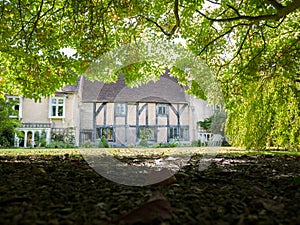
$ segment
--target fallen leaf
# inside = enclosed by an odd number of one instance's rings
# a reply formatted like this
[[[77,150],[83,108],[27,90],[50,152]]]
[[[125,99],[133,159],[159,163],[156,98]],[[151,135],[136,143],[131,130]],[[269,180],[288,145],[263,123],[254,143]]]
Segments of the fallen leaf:
[[[264,199],[260,198],[255,200],[255,204],[261,205],[267,210],[271,211],[275,213],[280,213],[284,208],[284,204],[280,203],[277,203],[277,202],[270,199]]]
[[[125,215],[118,218],[112,221],[112,223],[119,224],[126,224],[145,223],[149,223],[155,220],[156,219],[171,219],[172,215],[171,206],[168,200],[161,195],[156,193],[156,194],[149,199],[146,203],[142,204],[137,208],[129,212]]]
[[[46,173],[46,171],[42,168],[34,166],[32,166],[31,170],[31,174],[36,175],[38,175]]]

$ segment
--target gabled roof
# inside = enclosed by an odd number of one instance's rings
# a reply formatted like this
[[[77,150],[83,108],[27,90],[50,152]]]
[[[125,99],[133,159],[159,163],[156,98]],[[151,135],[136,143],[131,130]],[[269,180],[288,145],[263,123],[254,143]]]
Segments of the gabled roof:
[[[176,78],[172,77],[168,74],[163,74],[158,81],[154,82],[150,82],[144,85],[137,87],[130,87],[126,85],[124,80],[122,76],[119,76],[119,79],[114,83],[110,83],[108,84],[96,81],[92,82],[85,78],[83,82],[83,86],[82,93],[83,91],[82,100],[84,102],[138,102],[171,103],[187,103],[186,95],[183,87],[179,85]]]
[[[80,81],[81,77],[78,77],[76,84],[72,85],[67,84],[66,86],[61,89],[56,92],[58,93],[73,93],[78,92],[79,88]]]
[[[82,86],[83,84],[82,91],[82,101],[85,102],[97,102],[98,96],[104,85],[104,83],[97,81],[92,82],[90,81],[85,77],[83,77]]]
[[[58,92],[77,92],[78,91],[78,87],[77,84],[75,85],[67,85]]]

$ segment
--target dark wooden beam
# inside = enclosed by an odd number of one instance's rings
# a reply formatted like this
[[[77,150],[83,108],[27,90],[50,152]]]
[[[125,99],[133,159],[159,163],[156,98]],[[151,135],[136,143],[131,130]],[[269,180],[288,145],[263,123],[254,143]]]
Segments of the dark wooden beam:
[[[98,115],[106,105],[108,103],[105,102],[100,105],[95,113],[96,113],[96,116],[98,116]],[[94,103],[95,107],[94,110],[95,112],[96,104],[97,103]]]

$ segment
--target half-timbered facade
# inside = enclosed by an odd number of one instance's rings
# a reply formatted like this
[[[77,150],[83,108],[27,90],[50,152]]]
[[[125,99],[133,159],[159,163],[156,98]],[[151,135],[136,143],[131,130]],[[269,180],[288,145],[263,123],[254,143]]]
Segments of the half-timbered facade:
[[[186,94],[183,87],[179,85],[176,79],[168,75],[162,75],[158,81],[149,83],[136,88],[132,88],[127,86],[120,75],[118,82],[107,84],[101,83],[96,81],[92,82],[86,79],[82,80],[81,124],[80,137],[80,142],[84,142],[89,141],[96,142],[104,135],[108,141],[117,146],[137,145],[142,138],[146,138],[149,143],[155,143],[168,142],[172,140],[177,140],[183,143],[189,143],[194,140],[197,140],[197,121],[209,117],[213,111],[212,107],[208,107],[206,102],[192,97]]]
[[[19,112],[18,117],[24,126],[17,128],[24,134],[22,139],[16,139],[16,146],[23,147],[36,147],[41,146],[40,137],[44,136],[48,144],[54,134],[60,134],[66,137],[70,136],[74,137],[74,144],[79,145],[85,142],[91,142],[98,143],[101,137],[105,136],[109,143],[113,146],[136,146],[143,139],[147,139],[148,143],[155,143],[168,142],[172,140],[177,140],[183,143],[189,143],[195,140],[199,139],[197,121],[205,119],[213,114],[213,107],[207,106],[207,102],[194,97],[185,93],[185,88],[179,85],[176,79],[167,74],[161,76],[159,80],[134,88],[127,86],[121,76],[115,83],[106,84],[98,81],[92,82],[87,79],[83,76],[80,76],[76,85],[68,85],[49,98],[42,98],[40,102],[34,102],[33,100],[14,96],[7,96],[8,99],[17,100],[16,108]]]

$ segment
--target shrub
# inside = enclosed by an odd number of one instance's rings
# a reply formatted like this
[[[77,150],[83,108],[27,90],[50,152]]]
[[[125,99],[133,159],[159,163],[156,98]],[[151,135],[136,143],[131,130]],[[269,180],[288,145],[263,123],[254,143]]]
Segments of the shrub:
[[[3,148],[10,147],[11,146],[11,142],[7,139],[8,138],[4,136],[0,136],[0,147],[5,147]]]
[[[147,136],[142,136],[140,141],[139,144],[140,147],[149,147],[148,141],[146,137]]]
[[[169,147],[172,147],[170,148],[175,147],[180,147],[180,142],[177,140],[171,140],[169,143]]]
[[[93,143],[89,141],[83,143],[82,144],[81,142],[80,147],[85,148],[90,148],[94,147],[94,143]]]
[[[6,102],[5,99],[1,98],[0,99],[0,147],[11,147],[14,145],[14,141],[15,133],[19,133],[18,132],[15,128],[22,125],[21,124],[21,123],[18,119],[14,118],[10,118],[10,115],[14,115],[16,113],[13,109],[14,102]]]
[[[201,147],[201,141],[199,140],[195,141],[193,141],[191,145],[193,147]]]
[[[75,144],[75,137],[72,131],[75,129],[71,127],[70,128],[66,128],[62,130],[58,130],[56,129],[52,130],[51,139],[51,141],[59,141],[73,145]]]
[[[181,145],[179,141],[177,140],[171,140],[171,141],[163,143],[162,142],[155,146],[155,147],[160,148],[169,148],[180,147]]]
[[[45,130],[43,130],[40,137],[39,141],[40,143],[40,147],[46,147],[47,144],[46,139],[46,134]]]
[[[74,148],[77,147],[72,144],[63,142],[64,141],[52,141],[52,142],[46,145],[45,147],[48,148]]]
[[[135,147],[134,144],[132,144],[132,143],[128,145],[128,148],[134,148]]]
[[[208,132],[212,132],[211,131],[212,118],[210,117],[208,118],[207,118],[202,121],[198,121],[197,124]]]
[[[105,136],[103,135],[100,140],[98,147],[101,148],[109,148],[110,147],[108,142]]]

